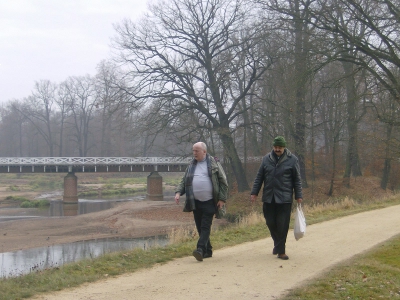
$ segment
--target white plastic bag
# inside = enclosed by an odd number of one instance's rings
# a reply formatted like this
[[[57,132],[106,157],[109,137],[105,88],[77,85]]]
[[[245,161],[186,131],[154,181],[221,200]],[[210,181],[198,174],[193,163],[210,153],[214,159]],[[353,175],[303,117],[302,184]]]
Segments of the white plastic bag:
[[[298,204],[295,218],[294,229],[294,235],[296,240],[298,240],[303,237],[304,237],[306,230],[306,222],[301,206],[301,204]]]

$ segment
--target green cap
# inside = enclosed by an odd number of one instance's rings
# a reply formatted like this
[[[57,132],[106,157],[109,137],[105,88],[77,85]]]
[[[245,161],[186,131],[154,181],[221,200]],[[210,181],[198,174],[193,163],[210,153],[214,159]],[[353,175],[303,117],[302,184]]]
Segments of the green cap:
[[[279,136],[275,137],[275,138],[273,142],[273,146],[287,147],[286,146],[286,142],[284,138],[285,137]]]

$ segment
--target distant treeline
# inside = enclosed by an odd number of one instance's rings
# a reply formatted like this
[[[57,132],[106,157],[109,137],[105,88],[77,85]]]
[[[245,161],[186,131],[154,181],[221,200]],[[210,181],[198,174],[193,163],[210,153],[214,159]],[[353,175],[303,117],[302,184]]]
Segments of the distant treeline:
[[[171,156],[190,155],[191,143],[205,141],[211,154],[225,157],[230,163],[227,171],[234,187],[241,191],[249,189],[254,171],[239,157],[261,156],[270,151],[273,138],[278,134],[286,137],[289,149],[299,158],[305,188],[310,180],[323,176],[331,179],[330,194],[339,179],[349,186],[351,176],[374,175],[382,178],[382,188],[398,189],[399,175],[400,73],[400,12],[397,1],[381,0],[326,0],[322,1],[304,0],[281,1],[277,0],[173,0],[165,2],[156,2],[150,8],[151,13],[136,22],[125,20],[115,26],[116,35],[113,41],[113,56],[99,63],[96,75],[72,76],[60,83],[42,80],[35,83],[31,94],[22,99],[12,99],[1,107],[0,138],[0,156]]]

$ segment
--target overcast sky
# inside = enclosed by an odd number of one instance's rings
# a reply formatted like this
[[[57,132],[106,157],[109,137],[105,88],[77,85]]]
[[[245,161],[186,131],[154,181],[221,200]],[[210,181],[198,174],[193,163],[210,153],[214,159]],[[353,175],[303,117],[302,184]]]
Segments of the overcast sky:
[[[115,35],[113,24],[118,23],[125,18],[136,20],[147,10],[146,0],[0,0],[0,104],[13,99],[21,99],[29,95],[33,89],[35,81],[46,79],[58,83],[70,76],[94,75],[96,66],[100,61],[110,57],[110,38]]]

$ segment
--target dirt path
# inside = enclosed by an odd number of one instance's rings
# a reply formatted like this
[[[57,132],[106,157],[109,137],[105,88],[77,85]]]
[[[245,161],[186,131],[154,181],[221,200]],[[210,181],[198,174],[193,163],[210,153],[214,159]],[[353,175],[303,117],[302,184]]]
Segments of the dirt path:
[[[290,259],[286,261],[279,260],[272,253],[272,243],[271,238],[214,251],[214,257],[198,262],[192,257],[177,259],[164,265],[159,265],[147,270],[143,270],[135,273],[114,278],[108,278],[100,282],[89,284],[73,289],[40,296],[34,299],[55,299],[59,300],[66,299],[176,299],[249,299],[253,298],[266,299],[275,299],[283,294],[288,290],[304,283],[319,275],[335,264],[364,251],[400,233],[400,205],[363,213],[309,226],[305,238],[295,242],[292,231],[289,232],[287,250]]]

